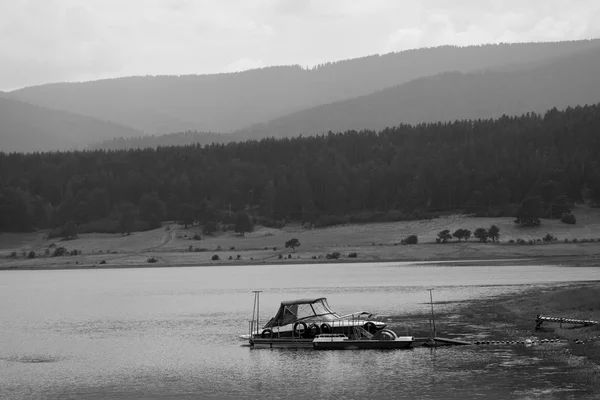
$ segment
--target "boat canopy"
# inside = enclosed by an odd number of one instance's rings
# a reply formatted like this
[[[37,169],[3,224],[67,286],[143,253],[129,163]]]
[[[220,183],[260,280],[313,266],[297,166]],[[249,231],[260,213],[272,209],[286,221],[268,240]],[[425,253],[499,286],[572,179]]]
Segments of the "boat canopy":
[[[332,311],[329,306],[326,298],[322,297],[323,298],[309,299],[302,299],[282,302],[277,313],[264,327],[264,329],[294,323],[298,321],[309,321],[313,319],[320,321],[332,321],[338,319],[339,315]]]

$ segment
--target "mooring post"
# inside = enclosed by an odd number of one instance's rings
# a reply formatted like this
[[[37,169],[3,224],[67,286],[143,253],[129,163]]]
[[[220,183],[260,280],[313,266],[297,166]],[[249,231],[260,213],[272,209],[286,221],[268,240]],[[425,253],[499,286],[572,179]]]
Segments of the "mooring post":
[[[432,297],[432,291],[435,289],[428,289],[430,293],[430,297],[431,313],[431,318],[433,331],[431,333],[432,341],[433,341],[436,335],[435,321],[434,316],[433,304]]]

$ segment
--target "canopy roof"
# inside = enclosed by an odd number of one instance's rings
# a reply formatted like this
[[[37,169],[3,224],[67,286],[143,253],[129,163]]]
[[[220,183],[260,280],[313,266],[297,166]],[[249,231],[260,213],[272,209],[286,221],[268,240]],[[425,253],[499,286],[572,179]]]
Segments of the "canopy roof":
[[[303,321],[307,322],[316,321],[330,321],[338,319],[339,315],[332,311],[329,306],[325,297],[311,299],[303,299],[281,302],[280,308],[276,314],[263,328],[268,328],[276,326],[281,326],[294,323],[298,321]]]
[[[322,298],[308,299],[299,299],[295,300],[283,301],[282,300],[281,305],[285,305],[304,304],[310,304],[318,302],[322,300],[328,300],[324,297],[320,297]]]

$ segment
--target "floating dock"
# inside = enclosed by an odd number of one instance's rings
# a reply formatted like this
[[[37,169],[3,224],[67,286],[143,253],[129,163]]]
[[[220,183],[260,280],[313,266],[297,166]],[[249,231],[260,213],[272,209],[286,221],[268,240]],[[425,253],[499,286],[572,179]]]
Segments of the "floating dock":
[[[439,337],[434,337],[433,339],[430,337],[416,337],[415,340],[414,345],[417,346],[431,347],[442,346],[465,345],[473,345],[473,343],[465,341],[455,339]]]

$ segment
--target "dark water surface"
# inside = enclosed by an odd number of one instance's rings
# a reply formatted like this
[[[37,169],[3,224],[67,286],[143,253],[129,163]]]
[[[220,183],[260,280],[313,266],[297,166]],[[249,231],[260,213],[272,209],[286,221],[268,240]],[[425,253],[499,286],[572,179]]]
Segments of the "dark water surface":
[[[600,269],[537,265],[493,266],[491,261],[464,266],[404,263],[259,266],[41,271],[4,271],[0,273],[0,399],[209,398],[298,398],[503,399],[584,399],[582,388],[567,380],[565,367],[551,365],[539,355],[539,349],[520,347],[463,347],[430,349],[418,348],[406,351],[370,351],[250,350],[237,337],[247,332],[253,301],[251,290],[264,290],[261,296],[261,320],[265,321],[275,313],[281,301],[297,298],[326,296],[334,310],[343,314],[359,310],[403,316],[407,323],[428,310],[429,288],[435,288],[434,295],[438,310],[457,306],[452,301],[477,299],[524,290],[532,286],[565,282],[599,280]]]

